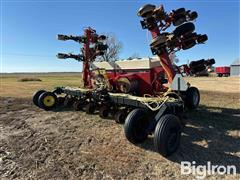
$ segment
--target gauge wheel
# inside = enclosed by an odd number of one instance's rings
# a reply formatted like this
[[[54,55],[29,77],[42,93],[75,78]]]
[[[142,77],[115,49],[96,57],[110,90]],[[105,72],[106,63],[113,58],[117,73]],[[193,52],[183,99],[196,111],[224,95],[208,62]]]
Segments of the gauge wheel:
[[[43,90],[38,90],[38,91],[34,93],[32,100],[35,105],[39,107],[38,100],[40,95],[44,93],[45,92],[47,91]]]
[[[127,114],[126,110],[119,110],[115,113],[114,118],[116,123],[123,124],[124,123],[127,116]]]
[[[39,97],[38,101],[39,107],[45,110],[52,110],[54,107],[55,109],[55,107],[57,103],[57,99],[56,95],[52,92],[46,92],[42,93]]]
[[[110,113],[110,108],[106,106],[102,106],[99,110],[99,116],[104,119],[108,117]]]

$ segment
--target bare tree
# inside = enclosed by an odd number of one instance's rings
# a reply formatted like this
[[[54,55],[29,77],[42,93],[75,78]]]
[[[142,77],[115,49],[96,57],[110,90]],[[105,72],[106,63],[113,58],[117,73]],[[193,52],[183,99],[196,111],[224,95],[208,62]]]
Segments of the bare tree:
[[[129,60],[136,59],[140,58],[140,57],[139,53],[135,53],[137,52],[133,53],[128,59]]]
[[[108,34],[107,37],[106,44],[108,45],[108,49],[107,50],[104,54],[104,55],[98,58],[97,61],[105,61],[109,62],[118,60],[120,51],[121,51],[122,47],[122,43],[119,41],[118,40],[115,35],[112,34]]]
[[[178,63],[179,61],[179,60],[176,55],[175,52],[171,52],[169,56],[170,59],[172,63]]]

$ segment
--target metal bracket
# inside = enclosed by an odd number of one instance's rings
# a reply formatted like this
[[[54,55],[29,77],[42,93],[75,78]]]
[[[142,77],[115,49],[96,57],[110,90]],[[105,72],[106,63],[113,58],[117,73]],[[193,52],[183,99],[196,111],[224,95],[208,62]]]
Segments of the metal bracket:
[[[158,112],[154,117],[152,121],[150,122],[149,126],[146,131],[147,131],[149,135],[155,128],[155,127],[162,116],[167,109],[169,107],[165,104],[164,103]]]

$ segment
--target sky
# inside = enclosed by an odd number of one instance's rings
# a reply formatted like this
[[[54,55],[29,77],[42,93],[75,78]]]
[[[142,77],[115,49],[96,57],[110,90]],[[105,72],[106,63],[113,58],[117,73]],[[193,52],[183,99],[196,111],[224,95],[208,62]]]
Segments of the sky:
[[[67,1],[53,0],[54,1],[40,0],[31,1],[11,0],[1,0],[1,72],[69,72],[71,71],[78,72],[82,70],[82,64],[72,59],[60,60],[55,57],[58,52],[79,54],[80,45],[73,41],[59,41],[55,38],[57,34],[65,34],[82,35],[84,27],[90,26],[98,31],[97,33],[113,33],[123,45],[120,55],[120,59],[125,59],[136,53],[142,57],[151,57],[152,55],[149,47],[150,35],[147,35],[147,30],[142,29],[140,23],[140,19],[136,14],[139,8],[143,5],[149,3],[157,5],[163,4],[167,11],[183,7],[186,9],[197,11],[199,15],[195,23],[197,33],[208,35],[208,41],[203,45],[198,45],[188,50],[182,50],[176,53],[180,65],[192,60],[215,58],[216,62],[216,66],[229,65],[240,56],[239,38],[240,16],[239,12],[240,4],[238,0],[233,1],[229,0],[222,1],[204,0],[163,1],[132,1],[128,0],[122,1],[118,0],[104,1],[75,1],[71,0]]]

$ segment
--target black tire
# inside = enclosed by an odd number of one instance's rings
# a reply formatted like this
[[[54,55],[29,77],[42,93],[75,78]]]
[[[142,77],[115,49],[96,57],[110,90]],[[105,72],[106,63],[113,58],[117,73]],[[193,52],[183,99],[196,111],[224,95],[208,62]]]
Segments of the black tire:
[[[208,59],[210,60],[206,60],[207,65],[211,65],[215,64],[215,59]]]
[[[102,119],[103,117],[103,119],[108,117],[110,113],[110,108],[106,106],[102,106],[99,110],[99,115]]]
[[[199,105],[200,99],[200,95],[199,90],[195,87],[191,87],[187,89],[186,94],[185,104],[187,108],[191,110],[196,109]]]
[[[182,46],[182,49],[185,50],[189,49],[195,46],[196,45],[196,41],[194,40],[187,40],[189,41],[185,41]]]
[[[191,21],[195,20],[198,16],[198,13],[195,11],[194,11],[190,13],[189,16],[190,21]]]
[[[162,116],[158,122],[155,129],[154,134],[154,146],[158,153],[159,153],[165,157],[166,157],[172,154],[176,151],[179,146],[181,137],[181,124],[178,117],[172,114],[167,114],[163,116]]]
[[[95,105],[92,103],[88,103],[85,107],[85,112],[88,114],[93,114],[95,111]]]
[[[184,15],[179,15],[175,17],[174,16],[173,24],[174,26],[178,26],[184,23],[185,21],[186,23],[186,16]]]
[[[64,99],[63,106],[67,108],[69,108],[73,106],[74,100],[72,97],[66,96]]]
[[[143,6],[139,9],[139,10],[137,14],[139,16],[144,17],[148,14],[153,12],[156,7],[156,6],[151,4],[147,4]]]
[[[184,24],[183,24],[177,27],[173,32],[174,36],[177,37],[181,37],[179,36],[185,35],[191,33],[195,30],[195,27],[193,23],[189,22]]]
[[[32,100],[35,105],[39,107],[38,100],[40,95],[44,93],[45,92],[47,91],[44,90],[40,90],[36,91],[33,95],[33,96]]]
[[[133,109],[128,115],[125,121],[124,128],[125,135],[126,137],[131,143],[136,144],[144,142],[147,138],[148,136],[147,129],[149,125],[149,121],[146,110],[140,109]]]
[[[56,107],[57,103],[57,96],[52,92],[45,92],[43,93],[39,96],[38,102],[39,106],[39,107],[45,110],[51,110]]]
[[[58,106],[63,106],[65,98],[63,97],[59,97],[57,98]]]
[[[189,65],[190,68],[195,68],[203,65],[205,61],[203,60],[205,59],[200,59],[202,60],[195,61],[191,61]]]
[[[184,14],[186,12],[185,8],[179,8],[175,10],[174,9],[174,14]]]
[[[73,108],[75,111],[79,111],[83,108],[82,107],[81,105],[82,105],[79,101],[75,101],[73,104]]]
[[[114,116],[115,121],[116,123],[123,124],[124,123],[127,116],[127,114],[126,110],[120,110],[116,112]]]
[[[199,43],[203,43],[208,40],[208,36],[205,34],[203,35],[202,35],[197,38],[197,42]]]
[[[206,70],[206,68],[203,64],[202,66],[197,66],[199,67],[192,68],[192,72],[196,73],[199,72]]]
[[[173,11],[174,13],[173,24],[174,26],[178,26],[184,23],[185,21],[186,23],[186,14],[185,16],[186,13],[185,8],[180,8],[178,9]]]

